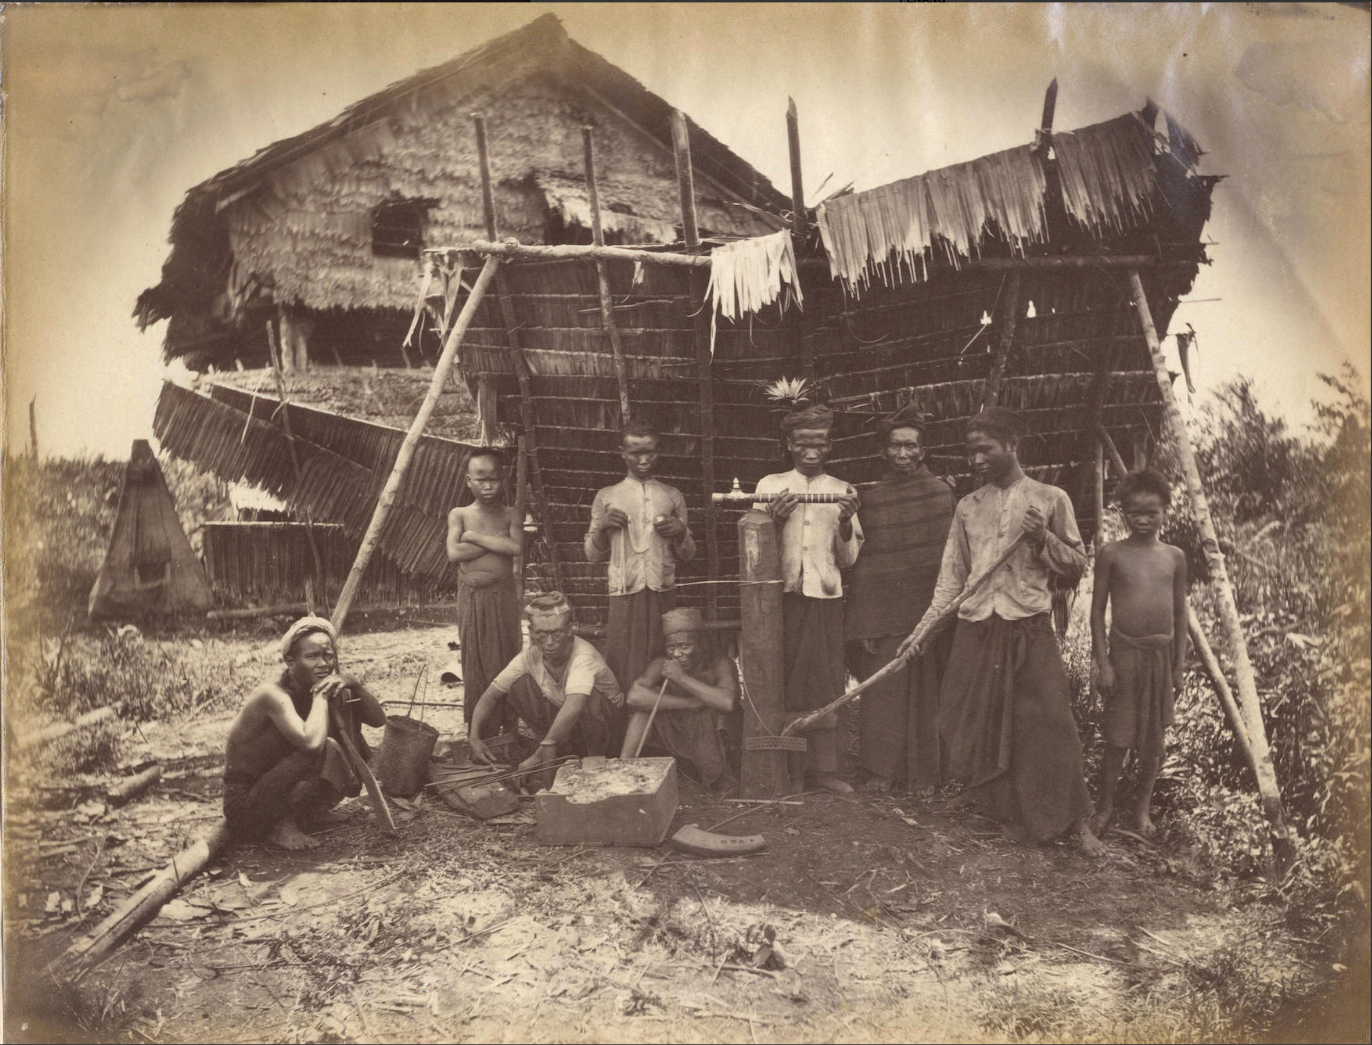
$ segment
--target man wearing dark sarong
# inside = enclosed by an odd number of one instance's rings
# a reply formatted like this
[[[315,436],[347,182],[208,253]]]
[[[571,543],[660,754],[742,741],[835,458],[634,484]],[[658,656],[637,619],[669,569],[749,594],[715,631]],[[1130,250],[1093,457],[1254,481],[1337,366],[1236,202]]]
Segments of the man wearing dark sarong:
[[[726,750],[725,737],[730,731],[741,732],[736,714],[739,691],[737,668],[727,655],[718,651],[706,629],[699,610],[691,607],[672,610],[663,616],[664,654],[652,660],[631,689],[627,699],[631,714],[621,758],[635,757],[642,743],[689,763],[701,782],[711,790],[726,792],[737,786]]]
[[[474,761],[490,763],[494,760],[483,727],[506,707],[542,738],[518,767],[521,771],[533,771],[559,756],[612,756],[620,750],[623,736],[623,693],[600,653],[588,642],[574,634],[571,608],[562,592],[552,592],[532,599],[525,611],[529,621],[530,644],[509,663],[490,684],[476,708],[468,739]]]
[[[621,453],[626,465],[626,477],[617,484],[600,489],[593,500],[590,524],[583,547],[589,562],[608,561],[608,603],[605,659],[622,687],[628,689],[662,647],[661,616],[675,607],[675,562],[692,559],[696,548],[688,530],[685,500],[679,490],[653,477],[660,442],[656,430],[645,421],[628,421],[621,434]]]
[[[521,649],[519,600],[512,565],[522,549],[522,518],[504,502],[505,472],[503,460],[495,450],[476,450],[468,460],[466,483],[474,496],[473,504],[452,509],[448,518],[447,552],[450,561],[458,563],[457,618],[464,687],[464,716],[469,729],[477,702],[491,681]],[[491,722],[487,728],[493,732],[500,728],[501,722]]]
[[[833,412],[822,405],[789,412],[781,423],[794,470],[762,477],[755,493],[776,496],[755,506],[770,513],[777,527],[783,579],[783,639],[785,711],[793,718],[827,705],[843,693],[845,682],[843,593],[840,570],[854,565],[863,541],[862,527],[855,516],[859,500],[853,486],[824,472],[830,451]],[[853,787],[838,777],[837,717],[827,714],[808,733],[808,768],[812,785],[840,793],[851,792]],[[803,503],[797,495],[836,496],[835,503]]]
[[[1047,841],[1070,830],[1089,854],[1104,852],[1086,822],[1093,811],[1083,775],[1082,749],[1071,708],[1069,684],[1051,624],[1050,576],[1075,585],[1087,561],[1070,500],[1063,491],[1025,476],[1016,454],[1024,426],[1018,414],[992,406],[967,423],[967,454],[974,473],[986,483],[957,504],[934,596],[924,619],[931,621],[960,594],[969,578],[980,575],[1023,531],[1028,538],[981,589],[961,605],[940,695],[939,727],[948,752],[950,773],[965,785],[965,795],[989,815],[1006,823],[1009,836],[1032,844]]]
[[[931,602],[956,500],[948,484],[932,474],[925,465],[921,438],[926,419],[910,406],[881,422],[877,433],[887,471],[882,480],[863,491],[860,518],[866,542],[853,569],[844,616],[850,662],[854,675],[862,681],[890,662]],[[902,783],[911,789],[941,785],[945,779],[937,722],[940,674],[948,643],[938,639],[920,657],[864,693],[859,702],[859,758],[867,777],[864,790],[887,791]]]

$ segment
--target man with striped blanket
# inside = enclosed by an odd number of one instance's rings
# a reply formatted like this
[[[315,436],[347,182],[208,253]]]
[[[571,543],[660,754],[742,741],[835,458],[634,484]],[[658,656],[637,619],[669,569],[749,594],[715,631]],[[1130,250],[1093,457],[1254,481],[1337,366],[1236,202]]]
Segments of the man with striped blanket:
[[[863,491],[860,518],[866,542],[851,575],[845,620],[850,665],[856,678],[864,680],[893,659],[903,639],[912,631],[931,602],[956,501],[950,486],[924,466],[923,431],[927,420],[910,405],[880,423],[877,434],[887,474],[877,483]],[[900,783],[911,789],[943,784],[945,777],[937,726],[940,675],[947,642],[935,641],[923,656],[865,692],[859,703],[859,759],[867,777],[863,790],[888,792]]]

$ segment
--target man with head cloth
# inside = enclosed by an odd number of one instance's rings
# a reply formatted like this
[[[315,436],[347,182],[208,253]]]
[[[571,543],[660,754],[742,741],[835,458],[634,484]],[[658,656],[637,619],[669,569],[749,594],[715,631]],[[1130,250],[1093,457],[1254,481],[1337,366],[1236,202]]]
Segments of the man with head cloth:
[[[939,718],[953,776],[966,786],[964,794],[988,815],[1005,822],[1011,837],[1034,844],[1071,831],[1088,854],[1104,850],[1087,825],[1092,808],[1083,773],[1082,749],[1071,707],[1070,689],[1051,622],[1051,578],[1074,586],[1087,563],[1070,499],[1063,490],[1026,477],[1017,458],[1024,422],[1010,410],[993,406],[969,420],[965,448],[971,468],[984,485],[958,502],[933,599],[923,621],[931,621],[960,594],[969,579],[982,574],[1022,533],[1027,538],[977,593],[961,604],[941,688]]]
[[[623,695],[612,672],[594,646],[574,634],[571,606],[561,592],[551,592],[531,599],[525,610],[529,623],[530,645],[515,656],[488,686],[474,712],[468,739],[475,761],[493,762],[492,752],[482,738],[484,724],[500,715],[502,705],[508,704],[513,713],[542,738],[518,767],[526,772],[563,755],[614,755],[619,749],[623,732]]]
[[[822,707],[842,694],[845,684],[843,591],[840,570],[854,565],[863,541],[863,531],[857,518],[858,498],[853,486],[826,473],[825,464],[830,452],[834,413],[825,405],[792,410],[781,425],[794,469],[766,476],[756,486],[757,495],[773,495],[754,506],[770,513],[776,525],[782,565],[785,710],[794,717]],[[852,787],[839,778],[835,715],[823,717],[808,733],[808,768],[814,785],[838,792],[850,792]],[[828,495],[838,499],[832,503],[810,503],[801,499],[805,495]]]
[[[627,699],[631,714],[621,758],[635,757],[646,735],[646,745],[657,748],[689,764],[702,783],[715,791],[728,791],[736,782],[726,754],[723,735],[738,724],[733,721],[739,694],[738,674],[731,658],[717,649],[697,608],[677,608],[663,615],[664,653],[650,661],[631,689]]]
[[[280,676],[253,689],[231,728],[226,747],[223,810],[231,831],[238,839],[260,839],[291,849],[310,848],[318,844],[305,833],[326,821],[325,813],[343,797],[359,794],[361,787],[338,742],[330,711],[345,700],[358,709],[361,721],[373,727],[385,726],[385,714],[379,702],[357,679],[337,672],[336,632],[330,622],[317,616],[297,620],[282,637],[281,654],[286,666]],[[364,755],[367,747],[354,721],[352,743]]]
[[[859,515],[865,538],[862,553],[853,569],[847,601],[845,624],[850,663],[857,678],[865,679],[890,661],[931,603],[956,499],[949,485],[924,466],[923,434],[927,421],[913,406],[906,406],[878,424],[877,437],[885,469],[883,479],[864,491]],[[947,643],[937,643],[923,657],[867,690],[859,704],[859,759],[867,777],[864,789],[885,791],[902,783],[911,789],[942,784],[945,778],[937,725],[940,672]]]

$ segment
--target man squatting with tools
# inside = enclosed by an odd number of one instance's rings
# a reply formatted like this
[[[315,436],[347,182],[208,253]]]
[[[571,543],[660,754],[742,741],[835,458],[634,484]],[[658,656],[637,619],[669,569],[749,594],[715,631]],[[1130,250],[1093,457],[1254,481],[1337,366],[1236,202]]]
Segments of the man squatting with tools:
[[[222,809],[234,838],[265,840],[288,849],[312,848],[318,843],[306,833],[329,824],[328,811],[344,797],[359,795],[362,785],[341,746],[338,724],[343,722],[353,748],[365,758],[367,750],[355,717],[344,708],[357,708],[361,722],[374,727],[385,726],[385,714],[378,700],[355,678],[337,672],[336,631],[329,621],[313,616],[295,621],[282,638],[281,651],[286,667],[277,679],[254,688],[232,726],[227,741]]]

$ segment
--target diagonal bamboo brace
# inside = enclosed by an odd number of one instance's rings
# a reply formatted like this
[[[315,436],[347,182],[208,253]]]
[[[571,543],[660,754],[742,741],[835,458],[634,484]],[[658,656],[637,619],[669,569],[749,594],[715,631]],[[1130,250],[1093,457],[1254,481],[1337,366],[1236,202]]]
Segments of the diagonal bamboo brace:
[[[1007,562],[1028,536],[1022,532],[997,558],[986,570],[968,582],[959,595],[934,618],[916,629],[902,646],[902,650],[891,661],[828,705],[796,719],[783,728],[782,735],[786,736],[810,728],[822,718],[848,703],[879,681],[901,670],[907,662],[921,655],[928,640],[954,618],[963,603],[983,587],[990,577]]]

